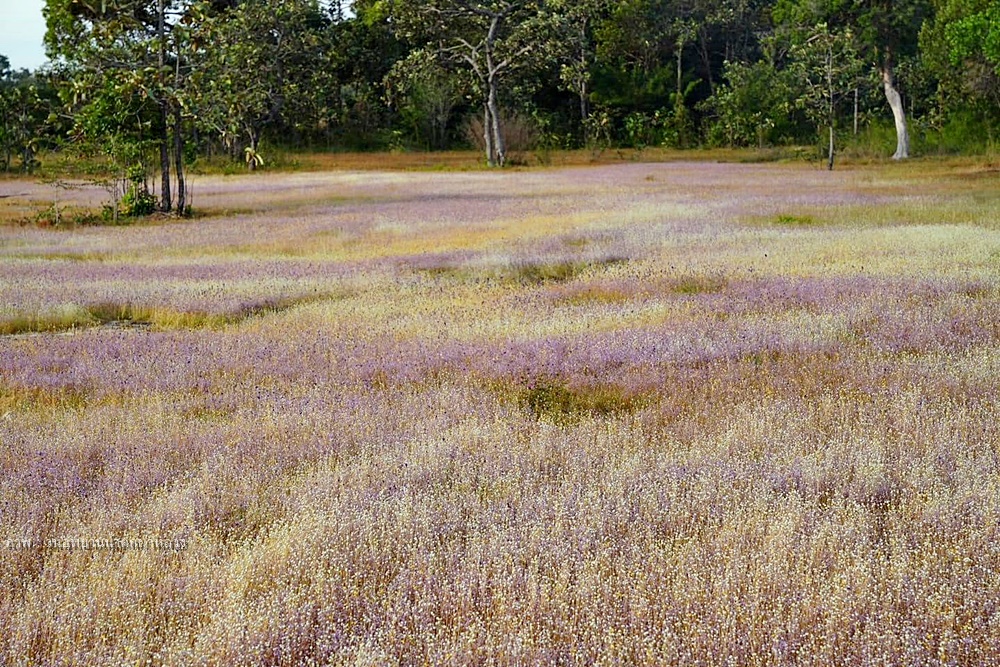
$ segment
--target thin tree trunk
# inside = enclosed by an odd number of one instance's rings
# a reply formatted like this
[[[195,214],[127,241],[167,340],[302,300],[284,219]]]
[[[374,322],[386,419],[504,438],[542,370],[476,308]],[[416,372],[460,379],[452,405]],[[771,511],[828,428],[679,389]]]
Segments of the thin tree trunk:
[[[170,212],[172,208],[171,179],[170,152],[168,132],[169,122],[168,114],[165,103],[161,101],[160,108],[161,122],[159,143],[161,182],[161,187],[160,210],[164,212]]]
[[[491,79],[489,83],[489,93],[488,102],[492,123],[492,127],[496,166],[504,167],[506,154],[506,149],[499,111],[497,98],[496,81]]]
[[[680,103],[682,92],[682,68],[683,46],[683,41],[678,39],[676,58],[676,75],[677,79],[676,84],[677,103]]]
[[[184,216],[187,212],[186,189],[185,177],[183,165],[183,153],[184,145],[182,131],[183,129],[181,111],[179,107],[175,107],[174,112],[174,160],[177,182],[177,204],[176,211],[179,216]]]
[[[711,64],[711,56],[704,30],[699,29],[699,48],[702,58],[702,62],[705,72],[710,94],[714,96],[715,90],[715,84]]]
[[[165,13],[165,0],[158,0],[157,9],[158,67],[157,80],[160,84],[159,96],[160,118],[161,127],[159,141],[161,177],[161,194],[160,209],[164,212],[172,211],[172,200],[170,182],[170,150],[168,132],[169,134],[169,111],[166,100],[164,98],[165,93],[163,83],[164,69],[166,65],[166,57],[165,28],[166,24]]]
[[[909,157],[910,144],[906,118],[901,96],[895,84],[894,72],[891,62],[887,61],[881,69],[881,73],[885,95],[893,114],[897,138],[897,147],[892,159],[905,159]]]
[[[827,65],[828,103],[829,136],[828,153],[828,170],[833,170],[834,166],[835,135],[834,97],[835,93],[833,85],[833,61],[832,44],[828,41]]]
[[[832,122],[829,127],[829,136],[828,159],[827,168],[832,171],[834,167],[835,151],[834,128]]]
[[[588,73],[587,50],[585,46],[581,46],[581,49],[579,61],[580,68],[579,91],[581,120],[585,128],[589,115],[589,96]],[[585,18],[580,27],[579,37],[581,45],[587,44],[587,22]]]
[[[491,23],[486,39],[484,40],[485,74],[487,89],[487,109],[490,122],[485,130],[488,134],[492,132],[492,160],[489,165],[504,167],[506,148],[501,123],[498,104],[498,83],[497,78],[499,70],[503,65],[496,66],[493,59],[493,49],[500,23],[504,13],[491,13]]]
[[[248,169],[251,171],[256,171],[258,164],[258,152],[260,137],[260,132],[253,128],[251,128],[248,133],[250,142],[250,153],[246,156]]]
[[[496,165],[493,142],[493,127],[489,102],[484,105],[484,115],[483,130],[484,134],[485,150],[488,166],[492,167]]]

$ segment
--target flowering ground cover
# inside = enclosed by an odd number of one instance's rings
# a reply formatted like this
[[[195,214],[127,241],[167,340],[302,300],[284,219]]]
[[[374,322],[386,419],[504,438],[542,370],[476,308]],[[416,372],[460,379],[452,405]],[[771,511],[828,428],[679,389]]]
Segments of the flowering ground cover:
[[[296,665],[471,664],[979,665],[1000,663],[1000,181],[994,172],[921,163],[824,172],[800,165],[637,164],[493,173],[340,172],[201,178],[193,184],[200,219],[121,227],[64,230],[6,225],[0,234],[0,664]],[[0,193],[44,198],[42,186],[0,180]]]

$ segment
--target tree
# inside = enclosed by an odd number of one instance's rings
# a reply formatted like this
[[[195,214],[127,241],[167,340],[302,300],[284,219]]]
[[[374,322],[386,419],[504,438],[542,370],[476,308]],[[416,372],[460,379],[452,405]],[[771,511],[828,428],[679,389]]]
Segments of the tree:
[[[860,56],[873,63],[878,72],[886,99],[894,119],[897,141],[893,159],[909,158],[910,148],[909,132],[902,94],[898,85],[896,71],[901,58],[915,52],[918,33],[928,11],[927,0],[778,0],[773,13],[776,22],[788,29],[799,32],[812,26],[826,24],[834,32],[850,29],[856,38],[856,49]]]
[[[562,36],[565,59],[560,68],[560,80],[564,88],[576,95],[579,101],[579,114],[584,133],[584,142],[588,144],[591,139],[588,135],[589,124],[592,71],[597,55],[596,32],[601,23],[609,18],[613,4],[610,0],[554,0],[553,5],[559,24],[558,34]]]
[[[966,15],[946,27],[946,34],[950,48],[949,52],[954,63],[975,58],[982,58],[993,67],[996,73],[1000,75],[1000,5],[996,2],[977,2],[969,8]]]
[[[716,117],[709,131],[709,139],[732,146],[755,146],[759,148],[780,141],[799,137],[799,123],[795,100],[799,98],[800,81],[790,69],[778,69],[773,59],[766,58],[752,63],[733,62],[725,64],[722,77],[724,82],[703,105]]]
[[[897,138],[897,145],[892,159],[904,159],[910,156],[910,142],[907,121],[901,93],[897,85],[896,69],[901,56],[915,49],[920,28],[927,12],[927,3],[923,0],[855,0],[855,14],[862,31],[862,44],[874,55],[886,98],[893,115]]]
[[[152,138],[159,155],[161,190],[159,209],[166,212],[174,210],[181,216],[187,212],[186,190],[183,167],[184,127],[182,113],[185,80],[182,74],[186,66],[181,53],[182,20],[189,5],[181,0],[46,0],[44,11],[47,23],[46,44],[49,57],[62,66],[64,83],[61,92],[69,115],[78,120],[76,136],[117,145],[129,140],[141,147]],[[102,110],[129,108],[128,115],[136,114],[135,123],[95,122]],[[176,210],[171,185],[171,156],[176,178]]]
[[[415,49],[404,59],[397,62],[385,79],[387,101],[399,111],[417,138],[423,138],[428,147],[434,149],[445,148],[448,124],[455,108],[463,98],[466,87],[459,77],[445,70],[436,55],[423,49]]]
[[[856,89],[861,70],[861,63],[854,48],[854,38],[850,31],[831,31],[826,24],[820,24],[807,39],[793,47],[791,54],[796,79],[804,84],[803,94],[797,101],[819,128],[825,126],[828,131],[828,169],[833,170],[835,151],[835,130],[837,114],[836,109],[838,101],[848,92]]]
[[[45,130],[50,100],[49,95],[51,89],[44,80],[26,70],[14,71],[10,69],[8,59],[0,54],[0,170],[8,171],[12,168],[14,156],[19,158],[21,171],[31,172],[38,164],[36,155]]]
[[[947,115],[971,117],[978,116],[985,120],[985,130],[990,133],[1000,112],[1000,6],[990,0],[937,0],[934,4],[933,19],[925,22],[920,35],[920,50],[922,62],[937,79],[938,101],[942,111]]]
[[[200,123],[218,133],[231,152],[236,152],[240,138],[245,139],[244,152],[248,166],[252,169],[261,164],[260,143],[266,129],[279,124],[288,105],[313,97],[314,93],[309,85],[320,61],[321,33],[327,22],[316,0],[245,0],[218,12],[202,3],[193,37],[199,45],[196,71],[193,75]]]
[[[394,18],[406,36],[414,43],[422,43],[450,65],[464,68],[472,74],[483,105],[485,153],[489,166],[503,166],[506,161],[506,145],[501,112],[501,99],[510,78],[521,69],[527,69],[545,59],[545,54],[556,44],[551,35],[553,16],[545,0],[431,0],[427,2],[401,0],[394,5]]]

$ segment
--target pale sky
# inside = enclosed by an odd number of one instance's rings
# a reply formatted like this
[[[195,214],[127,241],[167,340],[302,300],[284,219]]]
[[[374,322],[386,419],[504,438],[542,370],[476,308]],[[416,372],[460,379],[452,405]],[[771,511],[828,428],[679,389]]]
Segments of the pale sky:
[[[43,41],[45,30],[45,23],[42,14],[43,0],[0,0],[0,53],[8,58],[13,69],[25,68],[33,70],[46,62]]]

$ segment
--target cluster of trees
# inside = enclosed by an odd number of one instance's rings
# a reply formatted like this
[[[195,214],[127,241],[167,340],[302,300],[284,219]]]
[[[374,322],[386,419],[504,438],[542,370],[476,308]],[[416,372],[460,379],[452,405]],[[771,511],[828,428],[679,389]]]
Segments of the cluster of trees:
[[[855,134],[874,124],[895,128],[895,158],[908,157],[912,127],[990,138],[1000,115],[1000,3],[992,0],[333,0],[46,0],[48,65],[41,73],[13,72],[0,60],[0,167],[31,169],[39,141],[63,136],[102,153],[120,170],[123,197],[131,206],[186,211],[185,168],[195,156],[221,152],[253,169],[265,163],[261,142],[311,147],[372,148],[479,146],[491,166],[507,163],[512,143],[554,148],[601,145],[686,147],[698,144],[757,146],[827,142],[831,167],[838,128]],[[150,194],[150,174],[158,174],[158,197]]]
[[[0,54],[0,171],[10,171],[15,169],[30,171],[38,165],[36,154],[39,149],[48,114],[47,110],[54,101],[52,86],[25,70],[15,71],[10,68],[9,60]]]

